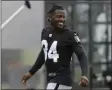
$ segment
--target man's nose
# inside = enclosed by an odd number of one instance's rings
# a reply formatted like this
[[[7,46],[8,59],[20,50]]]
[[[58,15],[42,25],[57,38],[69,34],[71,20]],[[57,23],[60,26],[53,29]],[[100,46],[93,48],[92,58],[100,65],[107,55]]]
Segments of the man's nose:
[[[63,18],[58,19],[61,21],[65,21],[65,19]]]

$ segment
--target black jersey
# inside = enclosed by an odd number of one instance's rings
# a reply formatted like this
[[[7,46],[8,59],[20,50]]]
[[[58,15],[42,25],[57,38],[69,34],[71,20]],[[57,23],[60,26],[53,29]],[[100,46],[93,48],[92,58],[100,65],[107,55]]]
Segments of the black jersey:
[[[35,64],[30,71],[30,73],[34,74],[45,62],[47,73],[47,77],[48,81],[55,82],[56,82],[67,85],[71,85],[71,76],[70,65],[71,59],[73,52],[76,53],[77,56],[80,62],[81,66],[83,72],[82,73],[83,75],[87,75],[87,62],[86,62],[87,60],[84,50],[81,44],[81,42],[76,32],[70,31],[69,29],[65,28],[62,30],[57,30],[51,27],[46,27],[48,28],[43,29],[41,37],[42,45],[42,49],[39,55]]]
[[[57,72],[61,70],[63,68],[61,67],[69,68],[70,66],[71,57],[73,52],[72,42],[71,40],[70,42],[72,33],[66,29],[65,31],[59,31],[61,32],[54,30],[51,29],[50,31],[49,27],[47,30],[46,28],[43,32],[42,37],[42,42],[45,58],[44,56],[45,60],[45,63],[48,74],[49,73]]]

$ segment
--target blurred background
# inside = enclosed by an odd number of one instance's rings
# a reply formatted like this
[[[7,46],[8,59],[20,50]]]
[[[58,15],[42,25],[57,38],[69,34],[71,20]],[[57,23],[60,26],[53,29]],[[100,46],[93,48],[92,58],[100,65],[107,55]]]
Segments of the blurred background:
[[[37,57],[41,47],[41,44],[40,37],[42,29],[47,25],[46,18],[47,20],[46,14],[50,9],[51,8],[53,3],[60,5],[62,5],[67,11],[68,12],[67,17],[67,23],[69,27],[73,30],[78,32],[81,40],[84,46],[88,56],[89,66],[89,78],[90,82],[89,87],[88,85],[89,90],[109,90],[110,86],[112,89],[112,52],[112,33],[111,28],[112,30],[111,24],[112,26],[111,19],[111,5],[110,0],[96,0],[98,1],[92,0],[75,0],[73,1],[30,1],[31,5],[31,10],[26,8],[17,16],[5,27],[4,28],[1,33],[1,38],[0,36],[2,50],[1,51],[1,62],[2,68],[1,66],[2,74],[1,72],[2,89],[22,89],[24,88],[22,84],[21,83],[21,77],[27,72],[28,72],[31,67],[34,63]],[[22,5],[24,4],[24,1],[20,1],[14,0],[12,1],[1,1],[1,16],[0,21],[3,23]],[[46,85],[45,76],[45,67],[43,66],[28,82],[28,88],[44,89]],[[74,79],[73,89],[77,89],[81,90],[82,89],[78,84],[81,76],[81,72],[79,63],[76,56],[74,54],[75,61],[72,61],[71,68],[73,72],[73,81]],[[86,87],[85,90],[87,90]]]

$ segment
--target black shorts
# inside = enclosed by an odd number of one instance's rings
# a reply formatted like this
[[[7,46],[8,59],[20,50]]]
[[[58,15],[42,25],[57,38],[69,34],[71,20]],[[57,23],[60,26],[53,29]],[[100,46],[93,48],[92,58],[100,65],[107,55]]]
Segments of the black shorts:
[[[72,78],[72,77],[71,73],[67,74],[63,74],[55,75],[54,73],[54,76],[48,76],[47,79],[48,83],[57,83],[68,86],[72,86],[72,81],[73,83]]]

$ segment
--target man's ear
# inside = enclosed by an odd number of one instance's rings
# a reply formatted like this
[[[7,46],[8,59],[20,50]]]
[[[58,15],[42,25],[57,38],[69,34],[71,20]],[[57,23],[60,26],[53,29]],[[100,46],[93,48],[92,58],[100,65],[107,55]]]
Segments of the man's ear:
[[[48,18],[48,21],[51,22],[51,18]]]
[[[51,19],[52,14],[47,14],[48,19],[47,19],[50,23]]]

